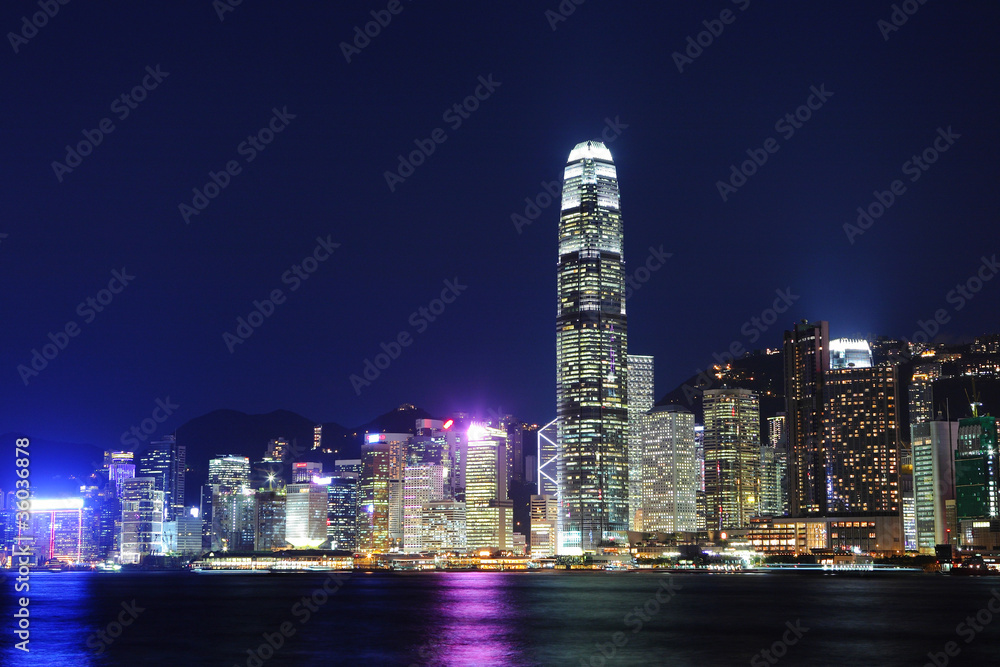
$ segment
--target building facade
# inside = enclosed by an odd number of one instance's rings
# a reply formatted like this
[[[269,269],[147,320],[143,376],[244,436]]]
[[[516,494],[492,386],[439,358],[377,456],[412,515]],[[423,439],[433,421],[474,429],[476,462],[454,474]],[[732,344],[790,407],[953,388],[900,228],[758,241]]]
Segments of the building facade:
[[[758,395],[750,389],[728,389],[706,390],[703,399],[705,423],[704,442],[705,457],[706,521],[708,530],[720,530],[749,527],[750,519],[759,513],[757,491],[760,450],[760,420]]]
[[[556,342],[558,442],[562,471],[560,493],[560,552],[567,553],[594,552],[603,542],[626,543],[629,522],[627,432],[627,325],[622,241],[623,233],[617,172],[610,152],[602,142],[589,141],[578,144],[570,153],[564,174],[558,237]]]
[[[640,508],[641,523],[635,529],[647,532],[696,532],[698,528],[696,507],[697,485],[697,467],[693,413],[678,405],[656,406],[636,420],[636,435],[642,458]]]

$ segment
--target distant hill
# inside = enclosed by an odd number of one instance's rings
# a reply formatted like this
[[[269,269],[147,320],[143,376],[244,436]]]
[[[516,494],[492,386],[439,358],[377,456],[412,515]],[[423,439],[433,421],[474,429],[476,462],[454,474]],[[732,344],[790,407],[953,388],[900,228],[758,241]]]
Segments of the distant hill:
[[[696,373],[657,401],[656,405],[677,404],[693,412],[697,423],[704,424],[703,393],[705,389],[717,389],[725,387],[744,388],[756,391],[760,395],[761,429],[762,437],[766,437],[766,419],[785,410],[785,404],[783,384],[783,353],[767,354],[763,352],[752,352],[734,361],[729,370],[724,372],[707,365],[704,373]],[[723,378],[715,377],[719,372],[723,374]]]
[[[259,415],[252,415],[232,410],[217,410],[193,419],[180,426],[176,433],[178,441],[186,446],[188,474],[186,488],[186,504],[197,504],[200,486],[207,479],[209,459],[226,454],[246,456],[253,461],[261,459],[266,452],[269,441],[276,438],[284,438],[291,442],[292,460],[321,462],[325,470],[332,470],[335,460],[359,458],[366,432],[414,432],[416,418],[432,418],[425,410],[409,405],[403,405],[364,424],[350,429],[334,422],[322,423],[321,451],[313,451],[314,428],[318,422],[289,411],[281,410]],[[322,450],[333,450],[328,455]]]

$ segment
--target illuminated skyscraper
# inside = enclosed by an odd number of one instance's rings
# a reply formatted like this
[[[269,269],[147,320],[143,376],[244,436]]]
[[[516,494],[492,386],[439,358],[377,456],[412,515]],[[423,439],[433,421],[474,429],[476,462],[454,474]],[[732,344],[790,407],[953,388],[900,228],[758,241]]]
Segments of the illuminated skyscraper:
[[[423,550],[422,537],[422,514],[424,504],[432,501],[444,499],[444,467],[438,464],[406,465],[404,480],[404,535],[403,550],[410,553],[418,552]]]
[[[627,433],[627,326],[622,246],[623,234],[617,174],[610,151],[598,140],[579,143],[570,153],[564,174],[561,208],[557,273],[557,391],[558,443],[561,467],[560,512],[560,553],[594,552],[605,541],[625,542],[629,523]]]
[[[287,544],[285,538],[286,488],[279,491],[259,489],[256,493],[256,518],[254,534],[254,550],[259,551],[274,550],[284,548]]]
[[[285,540],[297,548],[317,547],[327,540],[328,487],[324,485],[313,483],[288,485],[285,503]]]
[[[977,520],[995,521],[1000,517],[1000,453],[998,449],[998,430],[996,418],[991,416],[976,416],[959,420],[958,444],[955,456],[955,486],[957,515],[958,521]]]
[[[361,471],[358,490],[358,548],[367,551],[387,552],[402,545],[402,479],[404,446],[400,439],[387,434],[369,434],[369,442],[362,447]]]
[[[212,485],[219,485],[221,493],[230,493],[237,492],[250,485],[250,463],[247,457],[231,455],[221,456],[209,460],[209,468],[208,483]]]
[[[656,406],[636,421],[636,440],[642,454],[641,493],[641,525],[635,529],[649,532],[696,532],[698,528],[696,509],[697,471],[694,432],[694,415],[678,405]]]
[[[48,499],[32,498],[27,522],[17,521],[14,525],[18,530],[19,544],[24,548],[30,548],[30,555],[35,558],[35,562],[40,565],[53,558],[71,564],[83,562],[83,514],[84,500],[80,498]]]
[[[803,321],[784,333],[784,359],[785,389],[788,423],[789,461],[789,500],[791,516],[827,515],[827,497],[825,463],[826,459],[823,449],[823,397],[824,377],[829,368],[829,341],[828,324],[825,320],[812,323]]]
[[[349,550],[353,551],[357,546],[358,479],[361,469],[361,459],[336,460],[334,473],[330,480],[328,503],[328,522],[327,531],[331,549]]]
[[[643,505],[643,445],[638,429],[640,420],[654,405],[654,360],[652,356],[629,354],[628,359],[628,458],[629,480],[628,492],[629,498],[629,515],[630,527],[636,530],[640,529],[636,523],[636,518]]]
[[[900,443],[898,405],[898,386],[895,366],[884,364],[876,367],[830,370],[826,375],[824,390],[824,458],[822,485],[826,493],[826,515],[847,514],[894,514],[901,517],[900,476]]]
[[[728,389],[708,390],[704,391],[706,515],[707,530],[722,530],[748,527],[751,518],[758,514],[757,486],[760,449],[759,401],[756,393],[749,389]]]
[[[958,423],[953,421],[924,421],[911,424],[911,436],[914,471],[914,486],[918,550],[925,554],[934,554],[936,544],[946,544],[958,536],[958,526],[949,526],[946,507],[949,500],[955,502],[954,458],[958,440]]]
[[[466,519],[467,545],[470,550],[485,549],[512,550],[513,519],[512,514],[513,504],[508,495],[509,485],[506,461],[506,431],[474,424],[468,428],[468,457],[466,471]]]
[[[164,492],[155,490],[155,479],[146,477],[126,479],[123,485],[121,501],[122,512],[119,562],[123,564],[141,564],[144,556],[163,553],[163,502]]]
[[[156,489],[164,492],[164,502],[165,520],[171,521],[184,513],[186,450],[185,445],[177,443],[175,436],[169,435],[160,440],[152,441],[139,455],[137,470],[137,476],[151,477],[156,480]]]
[[[942,363],[929,361],[915,364],[913,370],[912,378],[908,388],[909,417],[911,425],[918,424],[935,419],[935,415],[933,407],[933,382],[942,377]]]

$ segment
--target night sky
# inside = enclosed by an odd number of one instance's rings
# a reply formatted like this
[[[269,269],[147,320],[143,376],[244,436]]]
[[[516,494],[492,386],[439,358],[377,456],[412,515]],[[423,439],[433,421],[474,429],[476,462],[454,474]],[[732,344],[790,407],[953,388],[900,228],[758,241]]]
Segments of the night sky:
[[[960,309],[948,292],[971,278],[997,249],[1000,49],[997,3],[903,2],[914,14],[892,31],[890,2],[765,3],[760,0],[628,4],[589,0],[556,21],[558,3],[243,2],[219,16],[221,1],[68,3],[35,32],[21,18],[40,11],[35,1],[3,2],[0,26],[8,35],[0,51],[3,152],[0,206],[1,432],[115,447],[122,432],[152,415],[158,398],[175,404],[161,432],[219,407],[255,413],[287,408],[316,420],[356,425],[408,401],[441,416],[453,410],[503,410],[543,424],[555,413],[555,277],[558,204],[545,206],[518,230],[511,218],[560,177],[571,147],[586,139],[610,138],[621,186],[627,274],[646,264],[652,248],[672,255],[628,299],[630,353],[655,355],[657,394],[661,396],[735,342],[750,348],[779,345],[783,329],[799,318],[828,319],[832,337],[879,334],[908,338],[941,308],[948,318],[938,336],[952,342],[996,330],[1000,280],[990,281]],[[403,332],[412,342],[358,395],[349,379]],[[862,234],[849,238],[844,228],[898,179],[905,190]],[[282,302],[239,344],[223,337],[278,288]],[[341,45],[388,5],[401,10],[362,48],[345,53]],[[768,157],[724,202],[718,187],[749,155]],[[435,150],[401,181],[385,179],[417,142]],[[761,334],[752,323],[788,288],[792,305]],[[18,369],[51,342],[65,345],[36,375]],[[947,147],[925,171],[906,163],[935,144]],[[433,322],[419,314],[448,287],[458,284]],[[85,140],[84,131],[101,142],[78,160],[65,149]],[[686,41],[711,28],[723,31],[699,52]],[[227,186],[200,201],[211,171]],[[451,109],[479,91],[465,117]],[[697,56],[679,64],[673,54],[689,48]],[[809,120],[775,124],[796,111]]]

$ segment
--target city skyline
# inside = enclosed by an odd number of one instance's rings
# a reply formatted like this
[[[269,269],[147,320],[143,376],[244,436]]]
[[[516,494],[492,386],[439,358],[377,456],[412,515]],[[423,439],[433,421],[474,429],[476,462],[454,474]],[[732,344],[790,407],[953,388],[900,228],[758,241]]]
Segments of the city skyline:
[[[589,138],[608,141],[623,169],[630,227],[624,242],[634,349],[658,357],[657,386],[674,387],[711,355],[778,339],[769,313],[779,290],[788,293],[786,320],[827,318],[845,338],[872,332],[909,338],[926,328],[951,341],[989,330],[993,280],[972,293],[966,286],[983,263],[970,246],[939,237],[976,238],[992,224],[997,79],[989,74],[997,48],[987,28],[995,8],[927,7],[886,39],[877,24],[886,12],[874,7],[810,7],[793,16],[753,2],[681,72],[673,57],[718,17],[700,7],[586,7],[553,27],[538,7],[406,11],[348,63],[338,47],[373,8],[346,6],[216,13],[192,7],[133,7],[119,13],[102,7],[52,21],[8,59],[11,84],[52,114],[10,103],[12,154],[22,156],[12,177],[29,196],[6,198],[0,253],[3,312],[19,314],[1,352],[0,433],[20,432],[57,441],[111,444],[156,413],[158,433],[219,407],[257,414],[284,407],[319,420],[353,425],[404,401],[418,401],[436,414],[500,404],[531,422],[544,423],[554,410],[551,345],[543,323],[551,312],[551,243],[558,220],[558,183],[567,148]],[[125,25],[161,25],[123,58],[88,48],[87,36]],[[51,169],[106,116],[116,128],[60,182]],[[189,223],[177,211],[232,160],[242,169]],[[439,128],[448,137],[391,192],[385,176]],[[723,202],[715,183],[728,180],[771,137],[780,147]],[[496,304],[517,301],[528,335],[503,338],[489,325]],[[883,207],[873,193],[893,205],[850,241],[843,225],[857,223],[859,209]],[[427,35],[468,54],[462,64],[421,52]],[[93,81],[51,80],[68,51]],[[519,58],[503,55],[499,34],[531,36]],[[385,368],[367,367],[402,335],[412,339]],[[663,305],[712,326],[671,327]],[[110,105],[137,87],[139,101],[124,120]],[[352,327],[337,327],[331,296],[358,318]],[[471,20],[497,26],[485,40],[461,29]],[[222,334],[237,336],[238,318],[257,323],[230,350]],[[287,298],[266,317],[257,310],[276,288]],[[929,166],[924,149],[947,146],[948,128],[960,137]],[[914,156],[929,168],[915,181],[900,168]],[[0,24],[18,27],[24,12],[12,5],[0,14]],[[251,134],[262,147],[250,162],[237,149]],[[160,187],[151,191],[135,180],[145,164]],[[59,353],[35,363],[31,359],[48,344]],[[583,40],[602,44],[601,49],[567,49]],[[44,405],[60,405],[58,420],[45,412]],[[39,373],[22,382],[19,365]],[[356,393],[351,375],[370,381]],[[385,82],[374,96],[363,82]],[[901,180],[906,193],[892,194],[893,179]],[[63,340],[70,320],[80,332]],[[746,278],[728,280],[721,266]]]

